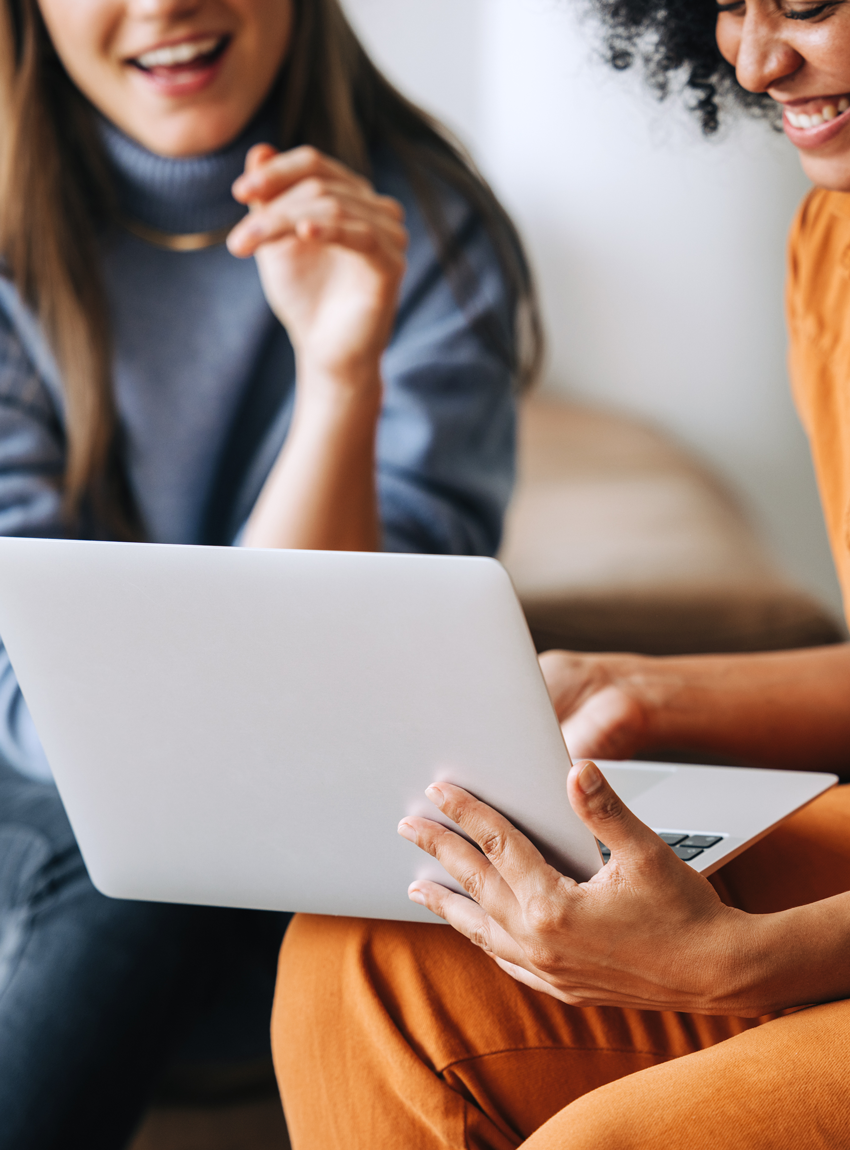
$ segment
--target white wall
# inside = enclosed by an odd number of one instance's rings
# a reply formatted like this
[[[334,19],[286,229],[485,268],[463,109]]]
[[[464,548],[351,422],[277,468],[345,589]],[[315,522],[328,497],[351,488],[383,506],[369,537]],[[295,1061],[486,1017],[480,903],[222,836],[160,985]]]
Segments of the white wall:
[[[597,58],[593,24],[578,25],[566,0],[348,0],[347,9],[377,61],[413,97],[447,121],[464,138],[521,227],[539,277],[551,346],[548,385],[575,397],[636,412],[665,427],[709,459],[739,493],[784,570],[837,610],[839,600],[806,446],[790,401],[785,371],[782,290],[785,235],[795,206],[807,188],[792,148],[760,123],[737,122],[717,141],[706,142],[674,100],[658,106],[635,75],[614,73]]]

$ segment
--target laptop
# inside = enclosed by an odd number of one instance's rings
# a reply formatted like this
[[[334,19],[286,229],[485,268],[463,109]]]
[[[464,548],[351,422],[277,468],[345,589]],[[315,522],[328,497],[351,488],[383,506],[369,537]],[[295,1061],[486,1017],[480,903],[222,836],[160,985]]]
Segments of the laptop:
[[[405,813],[440,817],[422,793],[433,780],[454,781],[504,813],[565,873],[583,881],[602,865],[600,847],[569,807],[564,786],[570,759],[543,681],[526,623],[508,575],[496,560],[439,556],[264,550],[2,537],[0,544],[0,630],[93,882],[105,895],[132,899],[428,921],[434,917],[407,899],[409,881],[429,876],[458,889],[438,864],[395,833]],[[622,797],[691,866],[707,875],[837,781],[828,774],[637,762],[600,764]]]

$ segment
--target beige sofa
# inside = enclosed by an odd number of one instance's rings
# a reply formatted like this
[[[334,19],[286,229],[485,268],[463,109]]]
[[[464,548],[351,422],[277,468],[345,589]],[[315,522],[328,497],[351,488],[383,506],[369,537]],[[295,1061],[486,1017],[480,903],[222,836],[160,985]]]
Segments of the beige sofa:
[[[509,514],[501,556],[517,587],[538,648],[563,647],[589,651],[624,650],[654,654],[781,649],[836,642],[844,635],[840,624],[777,571],[732,495],[713,474],[659,432],[628,418],[537,396],[524,404],[520,436],[519,484]]]

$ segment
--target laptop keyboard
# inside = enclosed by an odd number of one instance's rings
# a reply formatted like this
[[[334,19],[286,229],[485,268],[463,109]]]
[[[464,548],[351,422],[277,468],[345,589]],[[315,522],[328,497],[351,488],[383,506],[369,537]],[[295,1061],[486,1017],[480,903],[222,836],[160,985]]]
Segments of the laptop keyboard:
[[[684,861],[691,861],[718,843],[722,841],[723,836],[715,835],[692,834],[684,832],[659,832],[659,836],[666,844],[672,848],[675,855]],[[599,841],[603,861],[607,863],[611,856],[611,850]]]

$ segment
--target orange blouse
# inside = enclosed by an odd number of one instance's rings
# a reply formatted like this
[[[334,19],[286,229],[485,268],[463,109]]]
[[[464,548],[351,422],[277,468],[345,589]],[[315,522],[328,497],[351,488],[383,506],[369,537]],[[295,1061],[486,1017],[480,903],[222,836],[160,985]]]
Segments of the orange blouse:
[[[790,340],[789,365],[796,405],[809,437],[832,550],[843,593],[846,614],[850,622],[850,194],[817,190],[810,193],[801,205],[791,231],[789,243],[789,269],[786,300]]]

